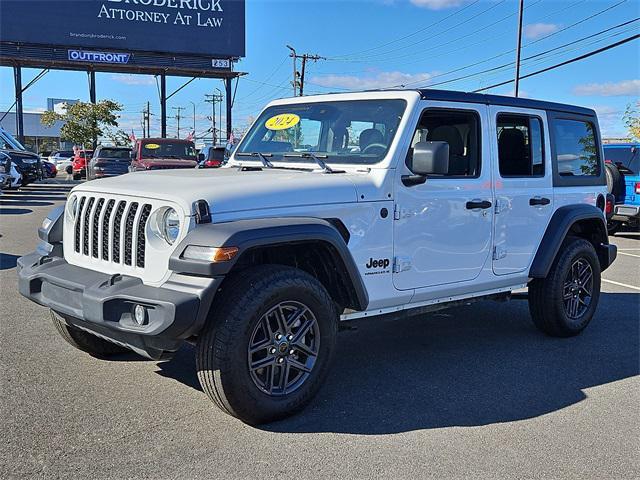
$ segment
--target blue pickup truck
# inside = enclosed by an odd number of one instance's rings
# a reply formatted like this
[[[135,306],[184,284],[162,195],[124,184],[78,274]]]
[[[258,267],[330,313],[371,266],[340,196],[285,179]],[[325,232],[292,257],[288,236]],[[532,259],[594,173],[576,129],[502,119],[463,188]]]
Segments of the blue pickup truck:
[[[609,234],[613,234],[624,224],[638,230],[640,226],[640,143],[625,143],[623,144],[610,144],[604,145],[605,162],[607,183],[609,190],[615,197],[615,204],[613,214],[608,223]]]

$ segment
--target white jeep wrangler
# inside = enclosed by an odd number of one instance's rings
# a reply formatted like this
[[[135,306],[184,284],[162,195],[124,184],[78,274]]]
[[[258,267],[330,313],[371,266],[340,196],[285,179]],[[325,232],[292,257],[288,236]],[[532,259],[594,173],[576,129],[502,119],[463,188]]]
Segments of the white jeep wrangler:
[[[95,356],[106,356],[129,349],[153,359],[167,359],[186,341],[196,343],[198,376],[204,390],[221,409],[251,424],[273,421],[301,409],[316,394],[328,371],[340,322],[357,318],[421,313],[479,299],[507,299],[513,291],[527,286],[531,316],[536,326],[548,335],[566,337],[580,333],[593,318],[600,294],[600,273],[614,261],[617,249],[608,243],[604,211],[607,191],[597,119],[594,110],[533,100],[433,90],[400,90],[328,95],[279,100],[267,105],[225,166],[215,170],[174,170],[139,172],[75,186],[64,208],[53,211],[38,230],[42,241],[37,251],[19,259],[19,293],[50,309],[58,331],[70,344]]]

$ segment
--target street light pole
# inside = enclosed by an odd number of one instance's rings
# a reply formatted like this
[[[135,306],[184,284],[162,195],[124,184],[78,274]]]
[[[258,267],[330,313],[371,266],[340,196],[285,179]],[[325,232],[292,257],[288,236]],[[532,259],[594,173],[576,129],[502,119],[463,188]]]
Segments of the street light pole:
[[[191,101],[190,102],[193,107],[193,140],[195,144],[196,138],[196,106],[195,102]]]

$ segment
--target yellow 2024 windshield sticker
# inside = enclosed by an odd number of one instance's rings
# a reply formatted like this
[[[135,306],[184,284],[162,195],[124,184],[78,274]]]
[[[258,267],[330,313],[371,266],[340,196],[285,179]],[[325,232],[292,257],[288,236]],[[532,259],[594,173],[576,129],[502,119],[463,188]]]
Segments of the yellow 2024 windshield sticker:
[[[160,145],[159,144],[149,143],[150,144],[145,144],[144,147],[146,149],[159,149],[160,147]]]
[[[265,123],[266,128],[270,130],[285,130],[290,128],[298,124],[301,118],[298,115],[290,113],[286,113],[284,114],[276,115],[268,119]]]

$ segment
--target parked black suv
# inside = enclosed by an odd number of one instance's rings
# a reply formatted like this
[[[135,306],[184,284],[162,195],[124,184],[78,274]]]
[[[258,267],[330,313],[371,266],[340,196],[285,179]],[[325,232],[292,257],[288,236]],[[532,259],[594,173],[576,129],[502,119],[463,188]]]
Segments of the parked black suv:
[[[130,156],[131,148],[126,147],[98,146],[94,153],[92,158],[89,162],[87,172],[87,179],[89,180],[106,177],[120,175],[128,172],[128,168],[131,162]]]

